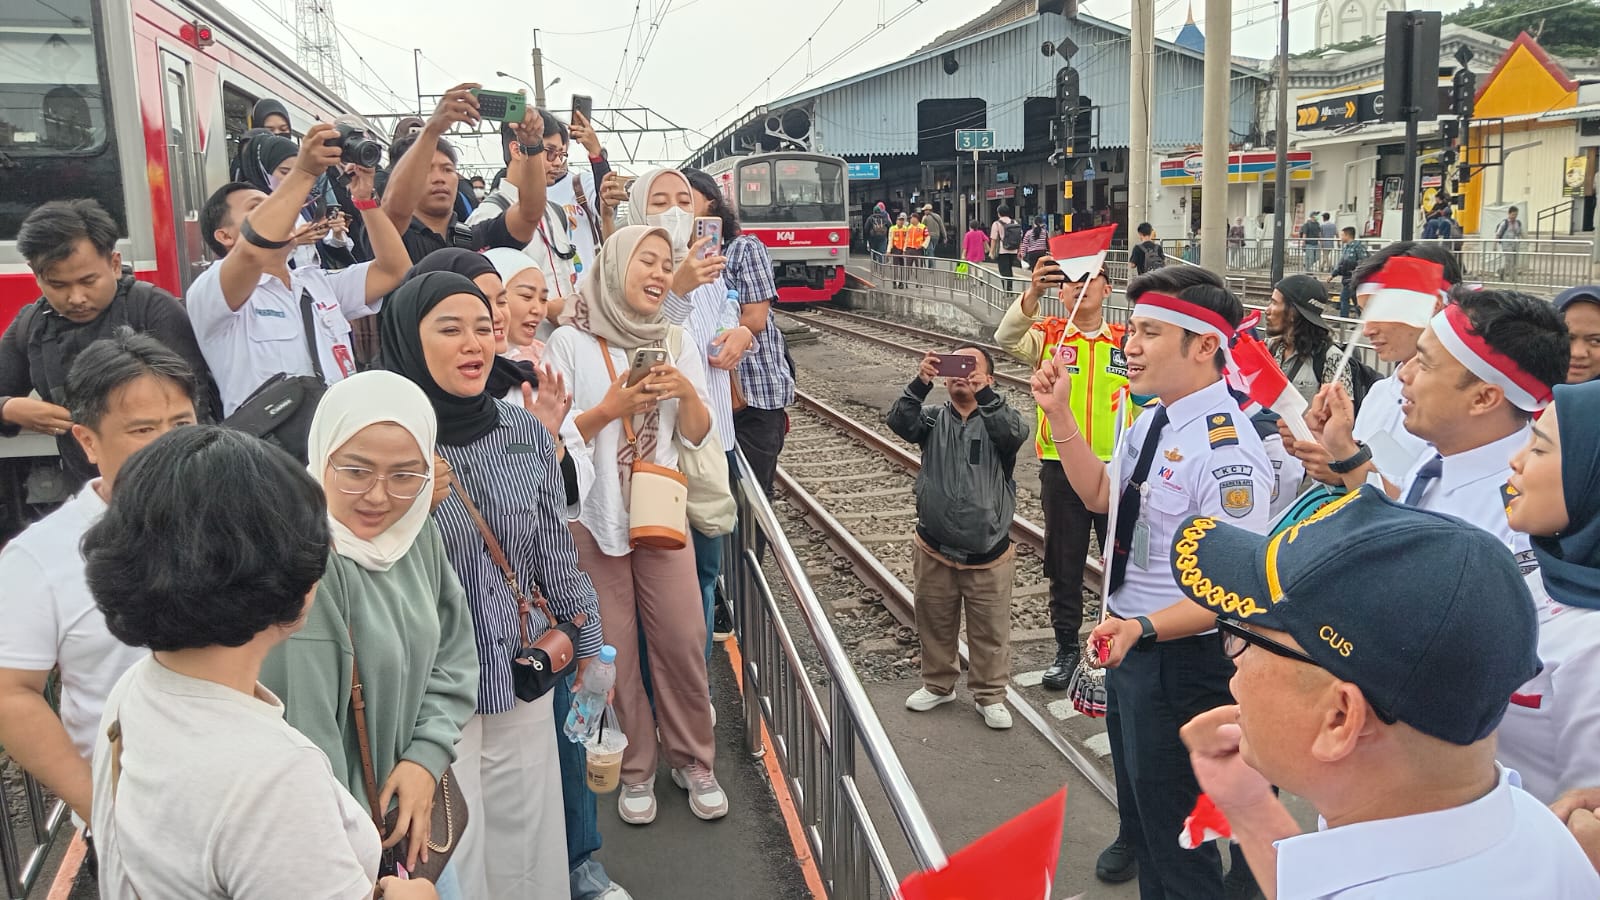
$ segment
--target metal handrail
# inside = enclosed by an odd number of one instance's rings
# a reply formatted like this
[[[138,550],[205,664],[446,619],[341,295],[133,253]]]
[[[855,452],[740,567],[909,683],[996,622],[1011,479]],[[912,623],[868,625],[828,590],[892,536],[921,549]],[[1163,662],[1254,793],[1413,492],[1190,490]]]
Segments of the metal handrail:
[[[724,543],[724,587],[733,607],[742,658],[743,696],[747,746],[754,755],[763,754],[762,725],[766,728],[805,836],[831,898],[897,897],[898,878],[858,788],[857,747],[862,751],[920,868],[936,868],[947,862],[942,844],[811,583],[744,456],[738,453],[734,489],[739,520],[732,538]],[[786,611],[804,622],[823,672],[810,672],[785,619]],[[762,564],[769,557],[793,604],[780,604]]]
[[[20,900],[27,896],[42,873],[54,841],[67,817],[67,805],[60,800],[47,801],[40,783],[31,775],[22,773],[23,789],[20,793],[26,810],[14,809],[12,793],[0,782],[0,811],[5,817],[0,830],[0,867],[9,900]],[[29,825],[33,845],[25,858],[11,826],[19,817],[25,818]]]

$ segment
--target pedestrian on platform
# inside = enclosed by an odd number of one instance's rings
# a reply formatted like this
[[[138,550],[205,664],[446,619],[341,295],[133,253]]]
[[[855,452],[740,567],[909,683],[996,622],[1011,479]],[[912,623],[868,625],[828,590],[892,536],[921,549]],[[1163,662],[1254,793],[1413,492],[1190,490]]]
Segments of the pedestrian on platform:
[[[913,267],[923,267],[927,266],[926,253],[930,238],[928,228],[924,222],[922,213],[916,212],[911,215],[909,225],[910,230],[907,239],[907,263]]]
[[[1567,384],[1578,384],[1600,377],[1600,284],[1571,287],[1557,295],[1553,304],[1562,317],[1570,337],[1570,357]]]
[[[1301,238],[1304,255],[1304,268],[1307,273],[1316,271],[1319,264],[1320,252],[1321,229],[1314,212],[1309,214],[1307,220],[1300,228],[1299,233]]]
[[[1340,232],[1340,253],[1338,261],[1330,275],[1329,280],[1340,279],[1339,317],[1354,317],[1360,313],[1355,301],[1353,275],[1356,269],[1367,255],[1367,250],[1364,243],[1357,239],[1355,227],[1345,226]]]
[[[873,260],[880,263],[885,261],[889,250],[892,225],[884,203],[878,202],[863,224],[863,233],[864,239]]]
[[[926,203],[922,208],[923,224],[928,228],[929,238],[925,250],[925,255],[930,258],[936,256],[944,245],[949,235],[947,226],[942,216],[935,212],[932,203]]]
[[[1236,668],[1231,684],[1238,701],[1191,719],[1182,731],[1199,784],[1228,822],[1268,898],[1592,898],[1600,895],[1600,877],[1555,815],[1520,787],[1517,773],[1495,763],[1495,732],[1516,692],[1540,671],[1536,614],[1514,558],[1494,537],[1448,516],[1407,508],[1367,485],[1271,540],[1217,517],[1187,518],[1169,546],[1172,574],[1202,615],[1214,618]],[[1306,834],[1274,792],[1273,785],[1306,799],[1319,815],[1319,829]],[[1198,824],[1185,838],[1205,841]]]
[[[1502,264],[1500,274],[1501,279],[1514,283],[1520,274],[1521,264],[1521,243],[1524,236],[1524,226],[1518,215],[1518,208],[1514,206],[1508,209],[1506,218],[1499,223],[1494,233],[1502,256]]]
[[[909,219],[906,213],[902,212],[897,215],[895,223],[890,229],[889,240],[892,255],[891,260],[894,267],[895,287],[902,289],[905,285],[906,273],[905,268],[909,263],[909,250],[911,234]]]
[[[1138,242],[1129,250],[1129,261],[1136,274],[1142,275],[1164,267],[1166,263],[1165,251],[1157,237],[1155,227],[1145,221],[1137,226]]]
[[[923,713],[953,700],[960,669],[958,647],[963,611],[969,650],[968,686],[985,724],[994,729],[1010,729],[1013,720],[1003,701],[1010,674],[1011,599],[1015,572],[1015,551],[1010,538],[1016,490],[1013,474],[1017,452],[1027,439],[1028,429],[1023,417],[993,389],[993,360],[984,349],[966,344],[949,355],[927,353],[916,375],[888,412],[887,423],[897,436],[922,448],[922,463],[916,482],[918,521],[913,540],[917,622],[923,686],[907,697],[906,708]],[[950,400],[944,405],[924,405],[939,370],[957,356],[972,360],[965,374],[948,375],[944,381]]]
[[[1024,235],[1020,250],[1022,261],[1030,269],[1034,267],[1041,258],[1049,253],[1049,236],[1045,217],[1041,215],[1035,218],[1033,225]]]
[[[282,702],[257,681],[264,658],[300,628],[326,565],[331,537],[321,490],[296,459],[256,438],[217,425],[175,429],[135,455],[120,473],[112,503],[82,538],[87,582],[110,632],[124,643],[153,651],[124,673],[107,699],[95,746],[93,826],[99,863],[99,896],[108,900],[179,897],[201,900],[263,896],[368,900],[376,889],[388,900],[435,900],[437,893],[427,880],[378,879],[380,840],[369,814],[341,783],[321,749],[285,721]]]
[[[1002,279],[1002,288],[1008,292],[1013,289],[1013,273],[1019,264],[1019,255],[1024,229],[1022,223],[1012,218],[1014,210],[1009,204],[1001,204],[997,211],[997,218],[990,228],[990,250],[992,258],[996,261]]]
[[[1322,212],[1319,226],[1321,238],[1321,265],[1331,267],[1338,242],[1338,228],[1328,212]]]
[[[1113,844],[1101,857],[1096,871],[1125,872],[1131,848],[1144,897],[1224,897],[1221,856],[1213,845],[1185,851],[1175,841],[1200,792],[1191,768],[1183,762],[1179,728],[1197,714],[1233,702],[1227,686],[1231,672],[1213,618],[1185,602],[1164,555],[1183,520],[1196,513],[1214,515],[1261,533],[1267,530],[1273,468],[1260,440],[1224,379],[1227,346],[1244,314],[1243,304],[1210,271],[1188,266],[1163,269],[1132,280],[1126,292],[1133,305],[1126,348],[1130,390],[1159,400],[1136,419],[1119,446],[1119,483],[1111,484],[1108,467],[1089,444],[1071,406],[1073,376],[1055,359],[1043,361],[1033,378],[1033,395],[1045,413],[1067,478],[1087,509],[1102,514],[1118,503],[1109,581],[1108,616],[1090,635],[1091,660],[1107,668],[1107,727],[1115,773],[1123,844]],[[1249,871],[1235,856],[1233,879]]]
[[[1230,268],[1244,268],[1245,230],[1243,217],[1238,217],[1228,228],[1227,237],[1228,251],[1228,264]]]
[[[977,221],[971,221],[963,238],[963,244],[962,251],[963,259],[971,265],[976,265],[985,262],[988,241],[987,236]]]

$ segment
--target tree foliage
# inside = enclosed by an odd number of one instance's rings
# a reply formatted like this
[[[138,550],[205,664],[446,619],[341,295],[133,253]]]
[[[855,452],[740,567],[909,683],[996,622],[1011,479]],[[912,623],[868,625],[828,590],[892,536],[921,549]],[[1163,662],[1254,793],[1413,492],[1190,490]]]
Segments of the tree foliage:
[[[1443,22],[1459,24],[1507,40],[1513,40],[1525,30],[1547,51],[1558,56],[1581,57],[1600,55],[1600,3],[1593,0],[1481,0],[1443,17]]]

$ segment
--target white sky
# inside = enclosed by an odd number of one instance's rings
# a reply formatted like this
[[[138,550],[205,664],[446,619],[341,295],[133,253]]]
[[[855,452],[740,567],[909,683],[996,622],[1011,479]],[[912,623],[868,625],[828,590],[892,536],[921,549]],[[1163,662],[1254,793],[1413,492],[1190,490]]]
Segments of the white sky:
[[[690,131],[684,140],[645,136],[640,157],[678,160],[753,106],[904,58],[940,34],[972,18],[996,0],[586,0],[557,4],[542,0],[517,5],[495,0],[322,0],[333,5],[349,98],[365,112],[412,111],[417,93],[412,47],[421,47],[420,92],[432,95],[468,79],[510,91],[522,85],[494,74],[498,70],[531,81],[532,30],[539,28],[549,106],[559,111],[568,109],[573,92],[592,95],[596,108],[645,105]],[[1277,0],[1234,0],[1234,54],[1267,58],[1276,52]],[[237,0],[234,11],[292,53],[294,0]],[[1291,0],[1291,48],[1296,52],[1310,48],[1317,0]],[[1157,0],[1157,37],[1171,39],[1184,24],[1188,0]],[[1082,0],[1081,13],[1126,25],[1130,17],[1128,0]],[[1424,0],[1411,7],[1454,9],[1465,0]],[[1199,27],[1206,31],[1203,0],[1193,10]],[[623,159],[617,140],[607,140],[612,160]],[[492,141],[483,146],[498,161]]]

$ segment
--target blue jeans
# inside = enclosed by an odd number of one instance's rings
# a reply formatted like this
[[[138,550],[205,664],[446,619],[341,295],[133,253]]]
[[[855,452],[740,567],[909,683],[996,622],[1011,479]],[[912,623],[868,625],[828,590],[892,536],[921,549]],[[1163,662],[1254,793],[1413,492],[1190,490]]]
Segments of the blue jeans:
[[[600,862],[590,858],[603,845],[598,825],[596,796],[586,783],[586,755],[582,745],[568,740],[562,730],[572,703],[574,676],[558,681],[553,702],[562,788],[563,805],[572,900],[592,900],[610,887],[611,881]]]
[[[723,537],[707,537],[691,527],[691,533],[698,577],[706,622],[706,636],[705,657],[709,663],[713,646],[713,625],[716,583],[722,564],[722,547]]]

